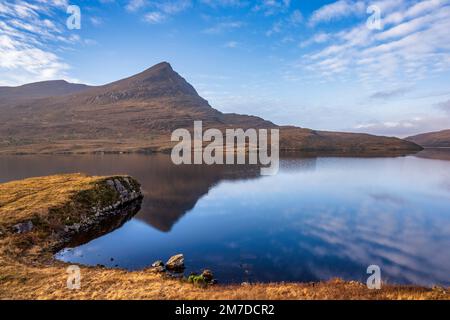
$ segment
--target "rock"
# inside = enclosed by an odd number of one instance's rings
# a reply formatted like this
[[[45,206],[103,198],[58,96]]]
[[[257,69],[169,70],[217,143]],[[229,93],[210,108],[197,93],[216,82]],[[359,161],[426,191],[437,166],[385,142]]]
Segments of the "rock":
[[[160,273],[164,273],[166,270],[164,266],[158,266],[156,267],[152,267],[151,271],[152,270],[154,272]]]
[[[108,185],[112,188],[115,189],[115,185],[113,181],[112,180],[108,180],[106,181],[107,185]]]
[[[175,271],[183,271],[184,269],[184,255],[182,254],[178,254],[173,256],[166,262],[166,267],[168,270]]]
[[[16,233],[25,233],[30,232],[33,228],[34,227],[32,221],[28,221],[26,222],[25,222],[14,225],[14,227],[13,227]]]
[[[166,271],[166,269],[163,262],[160,260],[156,260],[158,261],[153,262],[151,266],[152,267],[151,271],[154,272],[162,273]]]
[[[211,270],[207,269],[206,269],[204,270],[203,270],[202,274],[201,274],[205,280],[207,282],[211,282],[213,279],[213,274]]]
[[[166,276],[170,278],[179,280],[183,279],[183,274],[181,273],[166,273]]]
[[[155,261],[154,264],[153,262],[151,266],[154,267],[162,267],[160,266],[164,267],[164,265],[163,261],[159,260]]]

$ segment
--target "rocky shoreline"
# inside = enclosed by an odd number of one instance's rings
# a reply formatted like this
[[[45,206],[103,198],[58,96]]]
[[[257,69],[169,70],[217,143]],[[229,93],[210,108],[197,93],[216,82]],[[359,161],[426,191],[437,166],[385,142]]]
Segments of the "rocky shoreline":
[[[9,245],[14,246],[18,242],[29,242],[26,246],[20,245],[18,257],[27,260],[27,252],[33,252],[33,261],[42,256],[52,255],[64,247],[80,245],[109,232],[119,227],[135,215],[140,209],[143,196],[138,182],[129,176],[89,177],[77,174],[32,178],[3,184],[5,191],[11,189],[22,195],[22,189],[30,189],[30,194],[40,196],[44,199],[50,199],[54,196],[51,187],[61,185],[61,189],[68,189],[66,194],[62,193],[62,201],[48,206],[44,215],[39,208],[23,208],[31,201],[23,199],[14,194],[10,197],[15,200],[4,199],[7,205],[2,208],[6,212],[0,221],[0,238],[15,240]],[[71,183],[76,187],[73,191]],[[53,185],[47,188],[47,183]]]
[[[63,230],[56,235],[61,240],[53,247],[53,251],[61,249],[68,245],[77,246],[85,243],[118,228],[134,216],[140,209],[143,196],[139,186],[136,182],[132,183],[129,177],[115,177],[104,181],[108,186],[118,194],[118,199],[113,203],[106,203],[99,206],[90,207],[91,214],[84,217],[80,222],[70,225],[66,225]],[[123,182],[126,182],[127,187],[125,187]]]

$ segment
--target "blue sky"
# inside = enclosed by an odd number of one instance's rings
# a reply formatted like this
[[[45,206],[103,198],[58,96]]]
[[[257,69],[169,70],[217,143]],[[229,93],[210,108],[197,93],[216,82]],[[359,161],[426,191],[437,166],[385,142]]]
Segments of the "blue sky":
[[[342,0],[336,1],[268,0],[247,1],[231,0],[44,0],[26,1],[0,0],[0,85],[18,85],[39,80],[60,79],[91,84],[104,84],[139,72],[161,61],[167,61],[183,76],[216,108],[224,112],[234,112],[257,115],[281,124],[290,124],[318,129],[356,131],[399,136],[450,128],[450,0]],[[67,5],[78,5],[81,10],[81,30],[70,30],[66,27]],[[371,5],[380,11],[380,28],[369,28],[367,23],[374,11],[366,12]]]

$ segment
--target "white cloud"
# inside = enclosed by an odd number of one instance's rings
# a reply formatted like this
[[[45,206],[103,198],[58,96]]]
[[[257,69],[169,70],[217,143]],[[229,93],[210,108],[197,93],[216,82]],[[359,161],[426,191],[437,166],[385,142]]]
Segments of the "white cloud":
[[[58,11],[65,11],[68,1],[60,0],[38,0],[29,2],[19,1],[3,1],[0,5],[0,79],[2,85],[15,85],[29,82],[61,78],[72,80],[66,75],[70,66],[61,59],[56,52],[62,44],[81,43],[81,38],[76,34],[69,34],[64,25],[53,18]]]
[[[225,22],[220,22],[211,27],[204,30],[203,31],[204,33],[209,34],[217,34],[236,29],[238,29],[244,26],[244,23],[240,21],[227,21]]]
[[[162,22],[166,20],[167,18],[167,16],[160,12],[156,11],[154,12],[150,12],[146,14],[145,13],[144,20],[147,22],[153,24],[157,24]]]
[[[173,15],[184,11],[192,6],[192,4],[191,0],[175,0],[169,1],[165,0],[167,1],[162,1],[155,4],[153,5],[157,8],[164,13],[169,15]]]
[[[201,0],[200,2],[214,8],[223,7],[237,7],[237,8],[241,7],[245,7],[249,5],[249,1],[241,0]]]
[[[433,116],[424,114],[419,116],[413,116],[407,119],[400,119],[388,121],[376,121],[359,123],[349,130],[360,132],[368,132],[374,134],[386,136],[392,136],[405,137],[425,132],[429,132],[444,129],[448,129],[449,117]]]
[[[365,13],[366,9],[366,4],[362,1],[340,0],[333,3],[324,6],[313,12],[313,13],[309,20],[309,24],[313,26],[323,22],[328,22],[336,20],[353,15],[357,14],[361,14]]]
[[[261,0],[253,7],[253,11],[258,12],[262,12],[264,15],[269,16],[285,12],[290,8],[291,2],[290,0]]]
[[[328,41],[332,38],[332,35],[328,33],[322,32],[320,32],[316,34],[312,36],[312,37],[305,41],[301,42],[299,46],[302,48],[306,47],[312,44],[320,44],[324,43]]]
[[[333,37],[334,41],[324,48],[303,56],[299,66],[323,79],[330,79],[339,74],[345,74],[352,77],[356,76],[362,82],[376,82],[388,85],[393,82],[402,81],[413,82],[423,78],[432,73],[450,69],[450,32],[450,6],[442,5],[443,1],[438,1],[442,6],[437,6],[437,1],[433,1],[433,7],[428,0],[411,5],[403,11],[399,4],[388,16],[397,15],[400,22],[383,31],[369,30],[364,23],[352,28],[336,33]],[[420,14],[416,7],[427,8]],[[309,40],[310,44],[314,40]]]
[[[130,0],[126,6],[125,7],[127,11],[133,12],[138,10],[142,8],[146,5],[146,1],[144,0]]]
[[[192,0],[167,0],[165,1],[157,1],[149,3],[149,6],[152,7],[153,11],[146,13],[144,17],[144,20],[150,23],[154,24],[161,23],[169,19],[170,17],[180,13],[186,10],[192,6]]]
[[[236,48],[238,46],[238,42],[234,41],[230,41],[226,43],[225,43],[224,47],[227,48]]]

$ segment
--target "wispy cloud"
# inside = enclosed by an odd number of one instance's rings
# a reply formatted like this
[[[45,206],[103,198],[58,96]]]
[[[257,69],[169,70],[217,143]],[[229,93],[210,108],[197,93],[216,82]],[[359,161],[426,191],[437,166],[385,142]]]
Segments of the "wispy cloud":
[[[226,48],[234,48],[238,47],[238,42],[234,41],[230,41],[224,44],[225,49]]]
[[[411,87],[399,87],[401,88],[397,88],[380,91],[375,92],[369,96],[370,99],[375,100],[386,100],[395,98],[402,97],[409,92],[411,92],[413,88]]]
[[[302,48],[306,47],[312,44],[321,44],[326,42],[332,38],[332,34],[324,32],[319,32],[315,34],[312,37],[307,40],[301,42],[299,46]]]
[[[364,1],[338,0],[339,1],[326,5],[313,12],[309,20],[309,24],[312,26],[325,22],[329,22],[353,15],[360,15],[364,13],[367,7]]]
[[[449,117],[440,117],[424,115],[410,118],[411,119],[404,119],[389,121],[377,121],[362,123],[358,124],[349,130],[360,132],[369,132],[380,135],[395,136],[404,137],[425,132],[435,131],[439,128],[447,128],[448,126]]]
[[[450,61],[448,53],[450,48],[450,6],[446,5],[447,1],[426,0],[420,2],[409,7],[405,10],[393,10],[387,14],[384,23],[387,28],[381,31],[371,30],[363,23],[355,27],[335,33],[332,43],[318,51],[309,53],[303,56],[299,66],[323,79],[345,74],[356,76],[363,82],[381,82],[386,81],[393,82],[405,80],[414,81],[423,78],[426,74],[450,69]],[[427,8],[427,10],[420,10],[416,8]]]
[[[250,5],[250,1],[242,0],[200,0],[200,2],[214,8],[226,7],[230,7],[239,8],[246,7]]]
[[[40,0],[27,2],[21,1],[12,2],[6,1],[0,3],[0,75],[0,80],[3,85],[15,85],[27,82],[62,78],[73,80],[68,77],[67,72],[70,66],[59,57],[55,50],[48,49],[60,45],[79,43],[82,39],[76,34],[69,34],[64,25],[56,22],[53,17],[56,12],[64,12],[68,2],[61,0]]]
[[[210,34],[217,34],[232,30],[238,29],[244,27],[245,23],[241,21],[223,21],[217,23],[213,26],[203,30],[203,33]]]
[[[130,0],[125,7],[127,11],[134,12],[146,6],[147,4],[145,0]]]
[[[271,28],[264,33],[269,37],[275,34],[281,33],[287,29],[292,31],[292,27],[295,27],[302,23],[304,18],[300,10],[294,10],[293,12],[288,15],[284,17],[279,19],[275,22],[273,23]]]
[[[167,18],[168,17],[164,14],[160,12],[156,11],[152,12],[149,12],[145,14],[144,19],[147,22],[152,24],[156,24],[164,22]]]
[[[264,15],[269,16],[285,12],[288,10],[291,4],[291,0],[260,0],[253,8],[254,13],[255,12],[262,12]]]
[[[190,8],[193,4],[191,0],[167,0],[163,1],[155,1],[144,4],[145,7],[150,7],[153,11],[147,12],[144,16],[144,20],[152,24],[156,24],[161,23],[167,20],[171,17],[176,15]],[[144,1],[142,0],[135,0],[138,1]]]

